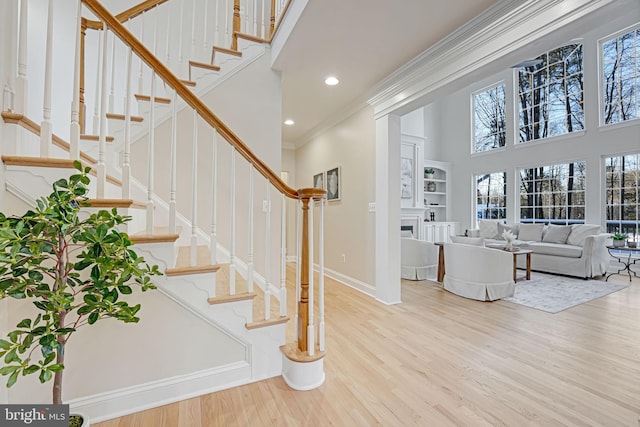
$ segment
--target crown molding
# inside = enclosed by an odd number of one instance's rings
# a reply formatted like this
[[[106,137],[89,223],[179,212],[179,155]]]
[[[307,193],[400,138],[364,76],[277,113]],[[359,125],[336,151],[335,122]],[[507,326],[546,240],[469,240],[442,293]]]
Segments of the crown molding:
[[[378,118],[391,113],[487,65],[500,58],[513,53],[538,39],[614,2],[613,0],[501,0],[486,11],[440,41],[397,70],[379,83],[374,90],[375,95],[367,101],[374,109],[374,116]]]

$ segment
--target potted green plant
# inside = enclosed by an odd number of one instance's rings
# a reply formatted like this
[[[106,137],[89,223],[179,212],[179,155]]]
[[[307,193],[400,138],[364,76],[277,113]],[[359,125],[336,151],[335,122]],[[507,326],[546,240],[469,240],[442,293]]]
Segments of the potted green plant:
[[[424,170],[424,175],[425,179],[433,179],[435,171],[433,168],[427,168],[425,169]]]
[[[5,339],[0,339],[0,356],[3,360],[0,374],[8,377],[6,385],[11,388],[22,375],[38,374],[41,384],[53,379],[52,400],[53,404],[61,404],[63,399],[63,377],[66,345],[78,328],[109,318],[129,323],[137,323],[140,304],[132,305],[120,299],[122,295],[131,294],[136,286],[143,291],[155,288],[150,277],[160,274],[157,265],[150,266],[129,247],[133,245],[126,234],[116,228],[132,218],[117,213],[116,209],[80,215],[80,208],[87,205],[90,168],[74,161],[74,166],[80,172],[54,182],[50,196],[38,199],[36,209],[28,211],[20,217],[8,217],[0,212],[0,298],[29,299],[34,307],[32,315],[21,320]]]
[[[627,234],[617,233],[616,233],[612,235],[613,242],[613,246],[616,247],[620,247],[625,246],[626,239],[628,238]]]

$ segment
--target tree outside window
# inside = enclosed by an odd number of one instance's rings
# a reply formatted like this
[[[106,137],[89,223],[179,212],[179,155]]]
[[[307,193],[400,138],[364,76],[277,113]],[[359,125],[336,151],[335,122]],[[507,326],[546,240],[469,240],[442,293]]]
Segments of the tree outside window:
[[[564,224],[584,223],[585,211],[585,188],[586,166],[585,162],[570,163],[535,167],[520,170],[520,222]]]
[[[520,68],[518,77],[519,127],[519,136],[520,142],[527,142],[584,130],[583,69],[582,44],[571,44],[548,52],[539,56],[535,65]]]
[[[491,150],[505,146],[506,139],[505,126],[505,84],[500,84],[473,95],[474,125],[474,152],[482,152]]]
[[[638,94],[640,87],[640,27],[626,33],[605,41],[601,44],[602,68],[603,124],[612,124],[639,118],[640,114],[640,98]]]
[[[496,172],[476,175],[476,191],[477,195],[476,210],[478,219],[506,219],[506,172]]]
[[[640,236],[640,153],[605,158],[606,200],[606,218],[607,232],[629,234],[636,242]]]

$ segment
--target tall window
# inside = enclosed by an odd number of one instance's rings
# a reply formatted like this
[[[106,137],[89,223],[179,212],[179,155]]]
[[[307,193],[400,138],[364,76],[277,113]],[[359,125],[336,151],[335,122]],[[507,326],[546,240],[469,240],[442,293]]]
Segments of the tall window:
[[[536,58],[532,65],[521,68],[519,72],[519,136],[521,143],[569,133],[584,130],[583,87],[583,57],[581,44],[572,44],[548,52]]]
[[[605,41],[601,44],[602,64],[603,116],[603,123],[608,124],[617,123],[640,117],[640,100],[638,94],[640,87],[640,27],[627,33]]]
[[[585,205],[585,187],[586,165],[584,161],[572,163],[552,165],[520,170],[520,221],[525,222],[563,224],[584,223]]]
[[[630,155],[610,157],[605,160],[606,180],[606,223],[608,232],[618,232],[632,235],[637,242],[640,232],[640,152]]]
[[[478,219],[506,219],[506,172],[498,172],[496,173],[481,174],[476,176],[476,184],[477,200],[476,205]]]
[[[492,150],[504,146],[506,141],[505,130],[505,85],[501,84],[473,95],[474,125],[474,152],[482,152]]]

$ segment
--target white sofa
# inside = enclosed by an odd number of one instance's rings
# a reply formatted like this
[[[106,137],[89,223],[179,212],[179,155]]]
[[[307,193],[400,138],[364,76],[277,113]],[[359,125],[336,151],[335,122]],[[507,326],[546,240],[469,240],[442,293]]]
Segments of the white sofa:
[[[513,257],[510,253],[497,249],[493,249],[481,246],[456,243],[444,243],[445,274],[443,284],[445,290],[464,297],[484,301],[490,301],[513,296],[515,288],[513,277]]]
[[[581,277],[585,279],[605,274],[610,261],[610,256],[606,247],[612,235],[606,233],[601,233],[601,226],[589,224],[576,224],[564,226],[536,224],[516,224],[508,225],[493,221],[479,220],[480,228],[472,231],[471,235],[483,238],[485,246],[494,247],[500,247],[505,243],[501,236],[503,230],[510,229],[517,237],[515,245],[533,251],[531,258],[531,270]],[[524,268],[525,260],[519,256],[518,263],[518,268]]]

